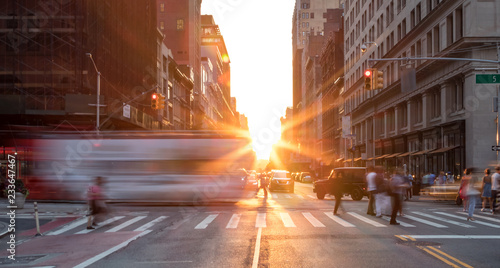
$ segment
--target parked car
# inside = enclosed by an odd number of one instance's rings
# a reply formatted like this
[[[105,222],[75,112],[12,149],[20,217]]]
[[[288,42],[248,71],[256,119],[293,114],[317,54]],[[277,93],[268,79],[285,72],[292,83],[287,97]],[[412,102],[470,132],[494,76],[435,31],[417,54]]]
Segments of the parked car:
[[[367,195],[365,176],[366,172],[366,167],[341,167],[339,168],[334,168],[327,179],[314,181],[313,184],[313,192],[316,193],[318,199],[323,200],[326,194],[333,195],[334,190],[333,186],[334,184],[334,180],[341,180],[342,190],[343,195],[350,195],[352,199],[357,201],[362,199],[363,197]]]
[[[258,174],[254,171],[251,170],[246,178],[246,189],[250,190],[255,191],[259,188],[259,181]]]
[[[309,172],[301,172],[299,177],[299,181],[302,182],[311,182],[313,181],[312,176]]]
[[[290,172],[289,172],[285,170],[273,170],[270,177],[269,178],[269,189],[270,191],[281,190],[287,190],[291,193],[294,193],[294,180],[292,180]]]

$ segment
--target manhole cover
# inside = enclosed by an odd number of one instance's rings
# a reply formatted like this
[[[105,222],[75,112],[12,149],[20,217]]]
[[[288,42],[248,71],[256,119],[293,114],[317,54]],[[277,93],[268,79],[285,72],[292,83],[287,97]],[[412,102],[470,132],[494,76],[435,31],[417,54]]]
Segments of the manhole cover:
[[[12,260],[7,257],[1,257],[0,260],[0,265],[16,264],[17,265],[24,264],[28,264],[34,261],[46,256],[47,255],[30,255],[26,256],[17,256],[16,255],[15,260]]]

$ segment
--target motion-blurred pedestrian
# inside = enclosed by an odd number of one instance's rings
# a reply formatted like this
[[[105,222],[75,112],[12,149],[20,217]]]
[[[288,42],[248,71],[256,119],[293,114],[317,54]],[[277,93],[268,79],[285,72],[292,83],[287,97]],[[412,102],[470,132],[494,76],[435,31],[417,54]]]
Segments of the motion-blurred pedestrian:
[[[492,183],[491,187],[492,187],[491,193],[492,203],[492,214],[494,214],[496,209],[497,196],[500,184],[500,166],[498,166],[495,168],[496,172],[492,175]]]
[[[268,196],[268,189],[267,191],[268,183],[267,174],[264,172],[263,171],[260,175],[259,180],[260,185],[258,191],[261,189],[263,189],[264,194],[264,198],[267,198]]]
[[[89,214],[87,226],[87,229],[96,229],[92,226],[98,225],[97,220],[101,218],[102,214],[106,211],[103,203],[104,197],[102,190],[103,178],[98,175],[95,179],[94,184],[89,187],[88,192]]]
[[[493,211],[491,196],[491,183],[492,179],[490,173],[490,169],[486,168],[484,172],[485,174],[483,177],[482,182],[481,193],[482,203],[482,207],[481,212],[487,211],[485,207],[487,202],[490,207],[490,211]]]
[[[465,189],[465,195],[467,202],[468,210],[468,214],[467,221],[472,221],[476,220],[473,217],[474,212],[476,203],[476,199],[479,198],[480,192],[476,187],[476,179],[472,176],[473,168],[467,168],[464,173],[464,175],[462,179],[463,183],[461,184],[463,185],[462,189]]]
[[[370,215],[376,215],[375,212],[375,206],[376,190],[377,190],[375,182],[376,177],[377,173],[376,174],[375,169],[372,165],[367,168],[367,173],[366,178],[368,193],[369,201],[367,210],[367,214]]]
[[[392,209],[390,224],[393,225],[399,225],[399,222],[396,221],[396,217],[398,212],[402,213],[402,197],[404,185],[404,181],[403,177],[401,173],[398,169],[395,169],[390,181],[389,185],[391,194],[392,204],[393,204]]]
[[[343,182],[343,174],[341,173],[337,173],[336,177],[333,180],[332,184],[333,192],[335,199],[335,205],[333,213],[334,215],[338,215],[338,210],[341,206],[343,191],[342,192]]]
[[[375,178],[376,190],[375,201],[376,217],[382,217],[382,210],[384,206],[385,202],[386,195],[387,189],[387,184],[384,177],[384,171],[382,167],[378,165],[375,169],[376,176]]]

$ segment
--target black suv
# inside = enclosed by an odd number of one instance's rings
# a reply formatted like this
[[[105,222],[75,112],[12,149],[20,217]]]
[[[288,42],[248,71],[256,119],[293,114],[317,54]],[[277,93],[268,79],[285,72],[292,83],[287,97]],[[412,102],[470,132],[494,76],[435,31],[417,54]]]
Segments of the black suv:
[[[367,195],[365,176],[366,172],[366,167],[342,167],[338,168],[334,168],[331,172],[327,180],[318,180],[313,182],[313,190],[316,194],[318,199],[323,200],[326,194],[330,194],[333,195],[334,189],[333,190],[334,180],[341,180],[342,190],[342,194],[349,194],[353,200],[360,200]]]

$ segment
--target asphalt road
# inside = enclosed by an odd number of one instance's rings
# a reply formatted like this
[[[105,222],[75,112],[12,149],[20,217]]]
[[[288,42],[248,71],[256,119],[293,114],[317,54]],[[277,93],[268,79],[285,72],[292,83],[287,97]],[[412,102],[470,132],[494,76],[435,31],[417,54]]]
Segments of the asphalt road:
[[[60,236],[70,245],[73,239],[82,239],[91,235],[94,245],[79,245],[80,250],[106,244],[112,237],[133,237],[120,247],[110,245],[102,249],[100,254],[91,254],[79,260],[83,267],[420,267],[500,267],[500,258],[497,251],[500,246],[500,218],[477,210],[475,222],[467,222],[461,208],[449,201],[415,200],[404,202],[404,216],[397,219],[402,223],[398,226],[389,225],[389,217],[377,218],[366,214],[367,198],[356,202],[344,196],[341,216],[333,216],[332,212],[335,201],[329,195],[323,200],[317,200],[312,192],[311,184],[296,183],[294,194],[283,192],[272,192],[266,200],[261,192],[257,195],[248,194],[246,199],[235,203],[217,204],[202,206],[146,206],[114,205],[108,218],[122,217],[89,233],[84,234],[84,219],[78,224],[68,227],[53,238]],[[49,258],[43,265],[53,265]]]

